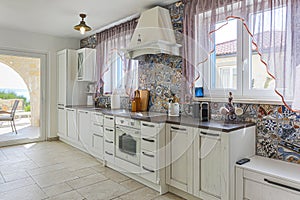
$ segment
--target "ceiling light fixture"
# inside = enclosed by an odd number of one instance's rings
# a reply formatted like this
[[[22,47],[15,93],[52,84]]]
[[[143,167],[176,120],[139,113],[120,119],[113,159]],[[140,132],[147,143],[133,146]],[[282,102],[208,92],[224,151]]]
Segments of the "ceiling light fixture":
[[[82,19],[79,24],[74,26],[74,29],[78,31],[80,31],[81,34],[85,34],[86,31],[88,31],[92,30],[91,27],[87,26],[84,20],[84,19],[86,16],[86,14],[81,14],[79,15]]]

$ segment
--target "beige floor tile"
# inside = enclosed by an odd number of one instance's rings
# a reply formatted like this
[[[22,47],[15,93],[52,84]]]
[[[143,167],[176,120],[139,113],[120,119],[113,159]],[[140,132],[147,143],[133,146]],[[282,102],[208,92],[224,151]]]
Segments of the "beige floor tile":
[[[185,200],[185,199],[171,193],[167,193],[167,194],[162,195],[154,199],[155,200]]]
[[[99,162],[101,164],[96,165],[92,167],[91,168],[98,172],[103,172],[106,168],[107,167],[103,166],[103,164]]]
[[[93,174],[97,174],[98,172],[92,168],[85,168],[81,169],[74,171],[74,174],[78,176],[79,177],[83,177],[88,176]]]
[[[9,182],[1,184],[0,185],[0,193],[10,191],[12,191],[12,193],[15,189],[26,186],[34,184],[34,180],[33,182],[32,178],[24,178],[26,179],[21,179],[14,181]]]
[[[42,189],[47,195],[47,196],[51,197],[57,195],[65,193],[73,190],[68,184],[64,183],[61,183],[59,184],[47,187]]]
[[[58,171],[65,168],[65,166],[60,163],[58,164],[57,164],[41,167],[28,170],[27,171],[31,176],[38,175],[42,174],[47,173]]]
[[[43,199],[47,197],[45,193],[35,184],[33,185],[31,185],[23,187],[16,189],[12,192],[8,192],[0,193],[0,198],[6,200],[20,200],[18,199],[27,200],[36,200]]]
[[[150,200],[155,198],[159,196],[159,193],[147,187],[145,187],[126,194],[119,197],[120,198],[123,200],[131,200],[135,199],[142,200]]]
[[[108,179],[103,175],[98,173],[96,174],[94,174],[80,178],[73,180],[65,182],[73,188],[76,189],[84,187],[92,184],[106,180]]]
[[[125,181],[129,179],[130,178],[126,176],[121,174],[121,173],[118,172],[109,168],[105,168],[102,172],[99,172],[108,178],[114,181],[120,183],[118,182],[122,182]]]
[[[67,181],[79,178],[78,176],[74,175],[74,173],[66,169],[62,169],[62,170],[47,173],[33,176],[32,177],[37,184],[41,187],[43,188],[46,187],[53,185],[54,185]]]
[[[8,182],[20,179],[23,179],[29,177],[29,174],[25,171],[19,171],[19,172],[7,174],[3,173],[2,174],[4,178],[5,182]]]
[[[84,198],[83,196],[78,193],[78,192],[74,190],[74,191],[67,192],[53,197],[51,197],[48,199],[46,200],[83,200]]]
[[[129,191],[123,186],[117,183],[110,180],[108,180],[106,181],[101,182],[85,187],[81,188],[78,190],[77,191],[82,195],[89,200],[106,200],[111,199],[115,197],[117,197]]]
[[[124,181],[119,184],[125,187],[130,191],[132,191],[145,187],[144,185],[132,179],[131,179]]]

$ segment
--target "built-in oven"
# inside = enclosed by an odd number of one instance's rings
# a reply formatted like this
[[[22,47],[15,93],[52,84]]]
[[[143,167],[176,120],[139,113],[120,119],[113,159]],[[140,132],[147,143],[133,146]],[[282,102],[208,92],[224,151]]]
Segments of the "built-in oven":
[[[125,119],[131,122],[128,123],[130,124],[123,123],[125,124],[118,124],[117,122],[116,129],[116,157],[134,164],[136,165],[140,165],[140,161],[141,141],[141,134],[140,125],[139,121],[135,120]],[[133,126],[129,125],[132,124]]]

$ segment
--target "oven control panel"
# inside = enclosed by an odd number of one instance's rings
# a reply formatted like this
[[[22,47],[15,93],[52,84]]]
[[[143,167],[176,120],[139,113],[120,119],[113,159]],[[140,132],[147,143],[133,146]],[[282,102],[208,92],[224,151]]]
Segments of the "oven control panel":
[[[133,119],[121,117],[116,117],[116,125],[126,126],[129,127],[137,129],[140,129],[141,127],[141,125],[139,120],[135,120]]]

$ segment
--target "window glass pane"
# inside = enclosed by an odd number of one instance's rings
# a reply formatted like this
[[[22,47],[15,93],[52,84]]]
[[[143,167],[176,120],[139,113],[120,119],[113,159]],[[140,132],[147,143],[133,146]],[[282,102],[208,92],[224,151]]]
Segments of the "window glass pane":
[[[211,69],[212,87],[214,89],[237,89],[237,20],[230,20],[227,25],[224,26],[225,22],[219,23],[216,25],[216,29],[221,28],[216,31],[214,35],[215,39],[215,51],[213,55],[212,53],[211,60],[212,65]],[[221,26],[224,27],[220,28]]]
[[[262,59],[266,61],[271,64],[269,67],[276,65],[284,65],[284,54],[280,51],[283,27],[287,26],[285,17],[286,9],[285,7],[281,7],[276,9],[253,14],[252,14],[250,19],[251,29],[253,31],[255,40],[260,47],[259,51],[260,50],[263,55]],[[250,57],[251,61],[250,68],[250,89],[255,89],[274,90],[275,86],[275,80],[270,77],[267,72],[266,67],[260,60],[261,59],[255,49],[254,45],[251,45],[252,41],[250,37]],[[275,60],[271,60],[271,57],[268,56],[268,54],[275,54]],[[275,43],[272,42],[275,37]],[[269,69],[273,72],[274,72],[274,69]]]

